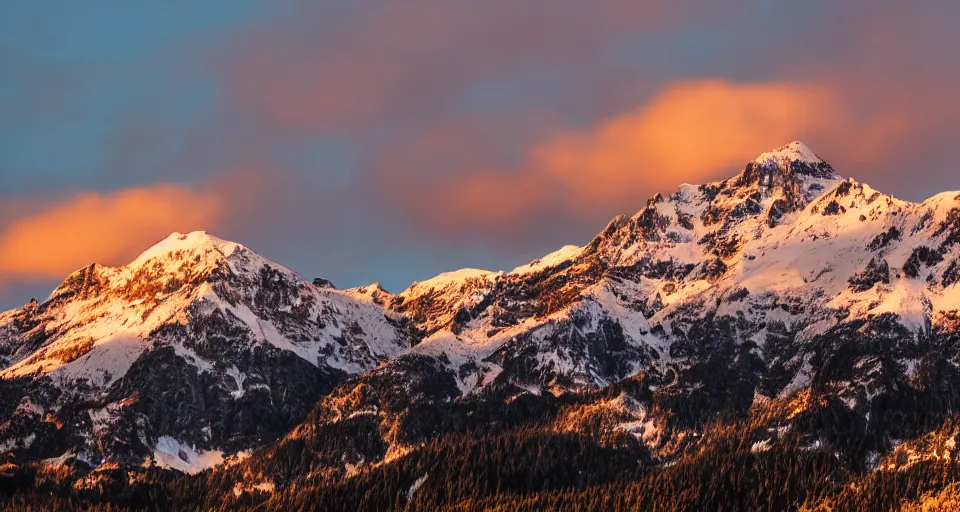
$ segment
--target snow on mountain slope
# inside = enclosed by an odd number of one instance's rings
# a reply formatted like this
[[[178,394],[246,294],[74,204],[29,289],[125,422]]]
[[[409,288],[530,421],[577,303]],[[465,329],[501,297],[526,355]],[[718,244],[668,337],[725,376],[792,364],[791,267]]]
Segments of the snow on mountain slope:
[[[510,273],[517,274],[527,274],[553,267],[576,258],[583,249],[577,246],[568,245],[554,252],[537,259],[528,264],[516,268]]]
[[[897,199],[840,175],[802,143],[794,142],[748,162],[740,173],[726,180],[698,185],[683,185],[667,198],[658,194],[632,217],[619,216],[583,248],[568,247],[506,274],[472,270],[445,274],[392,296],[386,306],[421,331],[414,349],[341,389],[346,396],[369,385],[397,386],[377,396],[406,396],[407,403],[454,400],[503,389],[535,394],[575,392],[606,386],[642,372],[663,387],[655,393],[663,403],[651,411],[682,410],[657,419],[694,427],[715,409],[749,407],[756,396],[781,397],[811,385],[830,386],[844,402],[862,412],[878,396],[910,389],[908,370],[938,351],[957,330],[960,289],[960,193],[943,193],[918,204]],[[382,418],[381,430],[393,432],[411,413],[406,409],[393,409],[369,397],[362,406]],[[339,411],[333,417],[349,417],[353,402],[331,397],[325,406]],[[384,440],[391,446],[418,441],[393,436]],[[712,404],[693,413],[682,403]]]
[[[653,360],[668,358],[666,338],[650,332],[657,324],[669,334],[669,314],[676,308],[729,292],[738,280],[747,280],[762,293],[790,285],[779,274],[785,270],[761,265],[778,265],[798,273],[785,245],[778,257],[757,259],[751,255],[769,250],[792,228],[775,226],[803,217],[801,210],[842,181],[832,168],[800,143],[794,143],[764,154],[733,179],[699,186],[684,185],[667,200],[659,195],[632,218],[618,217],[586,248],[569,246],[508,273],[449,273],[438,278],[443,287],[433,286],[424,294],[422,285],[412,287],[395,298],[393,306],[431,334],[413,352],[456,357],[462,364],[481,365],[483,374],[501,374],[502,368],[489,359],[493,353],[515,343],[536,345],[542,357],[531,363],[545,384],[558,374],[582,385],[604,385]],[[538,339],[591,337],[608,325],[616,325],[616,336],[635,360],[622,365],[600,364],[601,353],[584,360],[556,341],[546,346]],[[584,325],[570,326],[572,318]],[[614,375],[606,372],[617,366]]]
[[[762,153],[754,160],[754,164],[764,167],[773,167],[784,169],[792,166],[794,162],[803,165],[819,166],[826,163],[808,147],[800,141],[793,141],[787,144],[769,152]]]
[[[942,193],[918,204],[897,199],[841,175],[800,142],[794,142],[749,161],[739,174],[718,182],[681,186],[672,195],[652,197],[634,216],[619,216],[584,247],[569,246],[505,273],[470,269],[442,274],[393,295],[377,284],[340,291],[321,279],[313,283],[243,247],[199,233],[172,236],[124,268],[88,267],[70,276],[47,301],[0,315],[0,381],[11,389],[0,402],[0,442],[26,457],[53,458],[70,452],[87,460],[157,461],[168,466],[196,469],[195,461],[215,460],[280,437],[295,447],[330,426],[356,420],[386,453],[336,453],[325,449],[337,471],[410,448],[436,432],[438,410],[449,404],[492,397],[581,393],[631,380],[648,383],[648,393],[635,397],[645,425],[656,425],[657,440],[690,439],[720,411],[743,413],[756,402],[793,400],[793,393],[816,390],[869,426],[876,450],[903,432],[888,404],[910,408],[924,392],[931,412],[960,406],[953,398],[937,394],[935,381],[960,377],[960,357],[955,340],[960,324],[960,193]],[[290,431],[319,400],[309,419]],[[89,402],[79,409],[68,405],[77,399]],[[182,463],[169,459],[176,446]]]
[[[241,245],[219,239],[202,232],[171,235],[126,266],[115,268],[92,265],[71,275],[41,305],[35,302],[0,316],[0,350],[6,367],[0,375],[5,381],[24,383],[6,397],[12,401],[30,400],[51,416],[80,414],[82,418],[58,418],[59,422],[72,424],[71,432],[48,432],[58,440],[47,442],[61,452],[41,456],[56,457],[66,448],[91,460],[152,454],[159,439],[168,438],[200,450],[237,450],[256,446],[278,435],[298,421],[319,397],[346,376],[365,372],[405,350],[408,343],[401,329],[374,302],[327,287],[315,286],[294,272],[268,260]],[[17,436],[31,424],[44,423],[43,414],[19,415],[15,412],[0,429],[0,437]],[[70,403],[79,398],[93,408],[88,416]],[[263,421],[261,414],[273,414],[272,420]]]
[[[260,256],[238,244],[223,241],[199,231],[188,235],[174,234],[143,253],[129,265],[115,269],[94,265],[73,274],[53,293],[48,304],[23,311],[46,333],[63,333],[37,348],[27,344],[14,348],[10,366],[1,375],[9,378],[37,373],[70,375],[78,361],[87,363],[97,355],[116,364],[100,377],[103,385],[122,376],[138,354],[150,347],[149,338],[161,326],[190,324],[191,315],[225,314],[231,322],[249,331],[254,343],[265,343],[293,353],[314,365],[325,365],[352,373],[362,372],[403,350],[396,332],[374,305],[334,290],[315,288],[299,275]],[[199,367],[210,363],[181,344],[176,347]],[[63,351],[84,350],[88,344],[90,353],[65,361]],[[355,346],[334,341],[358,333]],[[324,316],[334,319],[329,323],[322,321]],[[266,310],[265,305],[275,306],[276,310]]]

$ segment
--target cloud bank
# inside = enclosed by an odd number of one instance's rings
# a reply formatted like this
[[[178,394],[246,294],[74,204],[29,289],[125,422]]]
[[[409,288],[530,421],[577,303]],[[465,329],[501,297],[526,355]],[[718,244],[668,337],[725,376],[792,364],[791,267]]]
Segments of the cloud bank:
[[[222,211],[219,198],[211,194],[192,190],[179,185],[161,184],[150,187],[138,187],[105,194],[82,192],[31,214],[13,218],[0,231],[0,286],[7,280],[62,278],[73,271],[94,262],[110,265],[126,264],[142,251],[173,231],[190,231],[215,225]]]

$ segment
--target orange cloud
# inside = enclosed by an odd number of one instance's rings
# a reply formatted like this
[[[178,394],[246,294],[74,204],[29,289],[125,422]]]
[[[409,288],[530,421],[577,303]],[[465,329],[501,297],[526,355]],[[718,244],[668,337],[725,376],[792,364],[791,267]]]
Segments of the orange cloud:
[[[576,133],[548,142],[534,151],[531,172],[539,178],[556,180],[575,192],[575,204],[628,195],[636,197],[636,188],[649,190],[675,186],[679,181],[698,182],[715,176],[717,172],[744,163],[765,148],[773,148],[798,136],[836,123],[831,95],[824,89],[812,86],[786,83],[737,84],[719,80],[674,83],[641,108],[603,123],[588,133]]]
[[[419,187],[430,195],[411,203],[422,221],[433,226],[461,228],[482,223],[498,225],[554,209],[575,216],[607,211],[610,204],[625,208],[637,207],[654,192],[668,190],[683,182],[702,182],[739,167],[759,153],[805,135],[848,127],[851,123],[831,89],[815,85],[791,83],[738,84],[714,79],[675,83],[663,89],[641,108],[605,121],[588,130],[565,132],[534,147],[521,168],[511,170],[477,169],[430,188]]]
[[[210,228],[219,218],[222,205],[217,197],[179,186],[162,184],[157,186],[127,189],[104,195],[93,192],[80,193],[61,204],[55,204],[36,213],[12,220],[0,234],[0,283],[11,278],[20,280],[62,277],[72,271],[94,262],[112,265],[126,263],[152,244],[174,231],[187,231]]]

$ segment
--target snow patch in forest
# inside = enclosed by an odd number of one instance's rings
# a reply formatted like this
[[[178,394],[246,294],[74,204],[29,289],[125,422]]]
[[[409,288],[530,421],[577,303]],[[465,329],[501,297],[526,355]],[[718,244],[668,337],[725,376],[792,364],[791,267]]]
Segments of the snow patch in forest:
[[[189,474],[195,474],[218,465],[224,462],[223,452],[218,450],[199,450],[170,436],[161,436],[157,441],[154,451],[154,461],[156,465],[162,468],[174,469]]]
[[[412,498],[416,492],[426,481],[429,475],[430,474],[425,474],[418,478],[411,486],[406,493],[406,497],[408,500]]]

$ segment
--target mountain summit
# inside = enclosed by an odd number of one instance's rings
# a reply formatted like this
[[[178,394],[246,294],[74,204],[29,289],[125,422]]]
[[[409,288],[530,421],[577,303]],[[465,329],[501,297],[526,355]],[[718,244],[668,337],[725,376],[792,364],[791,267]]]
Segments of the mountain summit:
[[[753,161],[754,165],[765,167],[776,167],[782,170],[790,170],[795,167],[810,166],[821,166],[827,163],[814,153],[810,148],[800,141],[793,141],[776,149],[761,154]]]
[[[747,181],[752,181],[755,177],[761,185],[765,184],[771,188],[775,184],[794,183],[801,177],[810,177],[829,180],[837,180],[842,179],[831,166],[819,157],[802,142],[794,141],[769,152],[763,153],[745,167],[744,174]]]
[[[115,268],[92,265],[70,275],[45,302],[0,314],[0,357],[3,380],[25,384],[7,392],[16,409],[8,431],[0,431],[12,445],[41,458],[69,455],[97,463],[103,460],[141,461],[145,458],[177,468],[196,470],[220,460],[223,453],[232,453],[271,440],[302,419],[314,402],[342,379],[368,370],[404,350],[404,334],[375,304],[329,288],[315,286],[296,273],[265,258],[243,246],[200,232],[173,234],[146,251],[129,265]],[[44,438],[42,442],[15,441],[25,431]],[[170,447],[185,447],[190,457],[169,456]],[[50,415],[66,426],[50,430]],[[80,410],[69,404],[78,399],[86,404]]]

